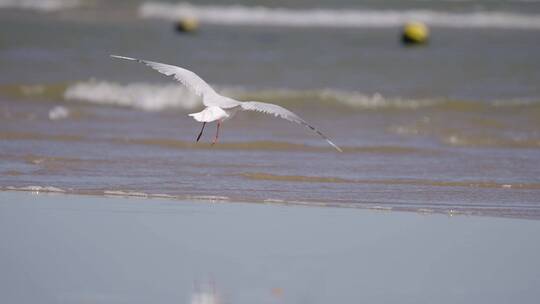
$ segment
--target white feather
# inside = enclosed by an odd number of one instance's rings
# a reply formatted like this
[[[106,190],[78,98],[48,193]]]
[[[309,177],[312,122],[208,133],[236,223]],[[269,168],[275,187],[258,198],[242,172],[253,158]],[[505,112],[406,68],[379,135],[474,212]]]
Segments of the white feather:
[[[241,108],[244,110],[250,110],[273,115],[287,120],[293,122],[300,124],[312,130],[324,139],[333,147],[340,152],[343,152],[342,149],[335,144],[326,136],[321,132],[294,113],[280,106],[274,104],[258,102],[252,101],[247,102],[241,102]]]
[[[224,108],[229,108],[239,106],[238,102],[220,95],[216,93],[212,87],[196,74],[186,69],[179,67],[162,63],[117,55],[110,55],[111,57],[121,59],[139,62],[144,64],[165,75],[169,76],[173,76],[176,80],[180,82],[198,96],[202,97],[203,103],[206,106],[218,106]]]
[[[224,120],[229,117],[229,114],[225,111],[219,107],[212,106],[204,109],[203,111],[196,113],[188,114],[196,120],[200,122],[210,122],[218,120]]]

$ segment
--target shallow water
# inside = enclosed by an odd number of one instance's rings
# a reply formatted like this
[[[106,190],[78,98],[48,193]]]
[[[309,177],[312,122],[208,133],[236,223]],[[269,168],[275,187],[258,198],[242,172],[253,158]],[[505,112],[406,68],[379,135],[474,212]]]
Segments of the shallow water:
[[[379,212],[331,208],[307,208],[231,203],[223,204],[149,199],[0,192],[0,282],[0,300],[10,303],[192,303],[331,303],[335,302],[404,303],[507,303],[513,300],[522,303],[536,303],[540,292],[536,287],[540,283],[538,254],[540,243],[531,240],[540,230],[540,221],[493,218],[430,216],[392,212]]]
[[[305,204],[531,218],[540,219],[540,45],[536,26],[539,3],[510,2],[505,5],[484,3],[485,7],[472,7],[469,3],[445,4],[410,2],[403,8],[416,11],[427,7],[431,11],[465,15],[497,12],[504,22],[482,26],[460,21],[461,27],[434,22],[429,46],[406,49],[398,44],[399,27],[394,23],[325,28],[318,24],[306,26],[242,24],[246,20],[224,25],[205,18],[198,34],[179,36],[163,18],[144,18],[139,2],[98,2],[54,11],[0,9],[0,188],[30,190],[34,187],[54,187],[69,193],[128,195],[162,195],[180,198],[213,197],[220,200]],[[110,53],[140,57],[190,67],[224,94],[243,100],[274,102],[290,108],[332,138],[346,152],[338,154],[306,128],[254,113],[242,113],[224,124],[219,144],[210,146],[215,126],[207,127],[202,144],[193,142],[201,126],[186,115],[200,110],[200,101],[180,86],[143,66],[108,58]],[[339,19],[342,8],[383,11],[402,6],[391,1],[383,5],[369,2],[362,8],[346,2],[322,4],[323,12]],[[314,6],[300,3],[295,9],[305,13]],[[206,14],[212,7],[196,6]],[[531,20],[528,27],[515,26]]]

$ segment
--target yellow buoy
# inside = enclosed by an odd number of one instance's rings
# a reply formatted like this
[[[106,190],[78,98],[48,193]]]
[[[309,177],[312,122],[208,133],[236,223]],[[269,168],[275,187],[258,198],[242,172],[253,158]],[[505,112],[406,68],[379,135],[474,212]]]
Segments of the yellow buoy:
[[[407,44],[422,44],[427,42],[429,37],[429,29],[424,23],[420,22],[409,22],[403,27],[402,38],[402,43]]]
[[[193,32],[197,30],[199,26],[199,23],[197,19],[193,18],[185,18],[181,20],[180,20],[176,23],[175,27],[178,32],[187,32],[185,33]]]

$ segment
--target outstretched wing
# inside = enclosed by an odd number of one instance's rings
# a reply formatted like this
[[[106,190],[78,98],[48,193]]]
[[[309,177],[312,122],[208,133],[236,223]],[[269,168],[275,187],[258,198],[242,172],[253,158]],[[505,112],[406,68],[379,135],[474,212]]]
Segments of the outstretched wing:
[[[122,56],[114,55],[110,55],[111,57],[121,59],[139,62],[144,64],[165,75],[172,76],[197,95],[203,98],[203,104],[206,106],[212,106],[214,105],[219,106],[219,100],[223,97],[216,93],[212,87],[201,78],[193,72],[183,68],[171,65],[161,63]]]
[[[314,131],[325,140],[333,147],[339,152],[343,152],[342,149],[335,144],[326,136],[317,129],[305,121],[294,113],[280,106],[274,104],[251,101],[249,102],[242,102],[240,107],[244,110],[250,110],[273,115],[302,125]]]

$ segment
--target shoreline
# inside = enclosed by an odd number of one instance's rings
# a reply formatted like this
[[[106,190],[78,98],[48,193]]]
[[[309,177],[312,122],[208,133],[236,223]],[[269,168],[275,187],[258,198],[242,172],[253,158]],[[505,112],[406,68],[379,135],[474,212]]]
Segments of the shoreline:
[[[184,195],[155,194],[132,191],[102,190],[92,191],[85,190],[77,191],[68,191],[58,188],[50,186],[9,187],[0,187],[0,193],[5,192],[23,192],[37,194],[43,194],[83,196],[111,198],[140,199],[159,199],[170,200],[176,202],[183,202],[187,201],[195,203],[231,203],[246,204],[307,207],[350,209],[384,212],[403,212],[425,216],[432,215],[445,215],[448,217],[460,216],[471,217],[482,217],[525,220],[539,220],[538,218],[525,215],[523,216],[495,215],[487,213],[482,213],[469,210],[441,210],[423,207],[416,208],[406,207],[385,206],[386,203],[344,202],[334,202],[330,203],[317,201],[288,201],[276,199],[267,199],[261,200],[230,198],[230,197],[215,195]]]
[[[56,195],[77,196],[87,196],[92,197],[136,199],[144,199],[151,200],[155,199],[168,200],[181,203],[186,201],[194,203],[231,203],[255,205],[295,206],[306,207],[332,208],[345,209],[352,209],[382,212],[401,212],[425,216],[434,215],[445,215],[448,217],[460,216],[469,217],[483,217],[507,219],[528,220],[536,221],[540,218],[524,215],[523,216],[497,215],[469,210],[449,209],[451,210],[437,209],[421,206],[417,208],[396,206],[391,203],[387,203],[345,202],[333,202],[329,203],[325,202],[304,200],[300,201],[289,201],[277,199],[268,199],[260,200],[231,198],[226,196],[214,195],[180,195],[156,194],[132,191],[105,190],[105,191],[98,190],[94,191],[84,190],[77,191],[71,190],[66,190],[51,186],[33,186],[19,187],[8,186],[4,187],[0,187],[0,195],[3,193],[15,192],[30,193],[38,195]]]

